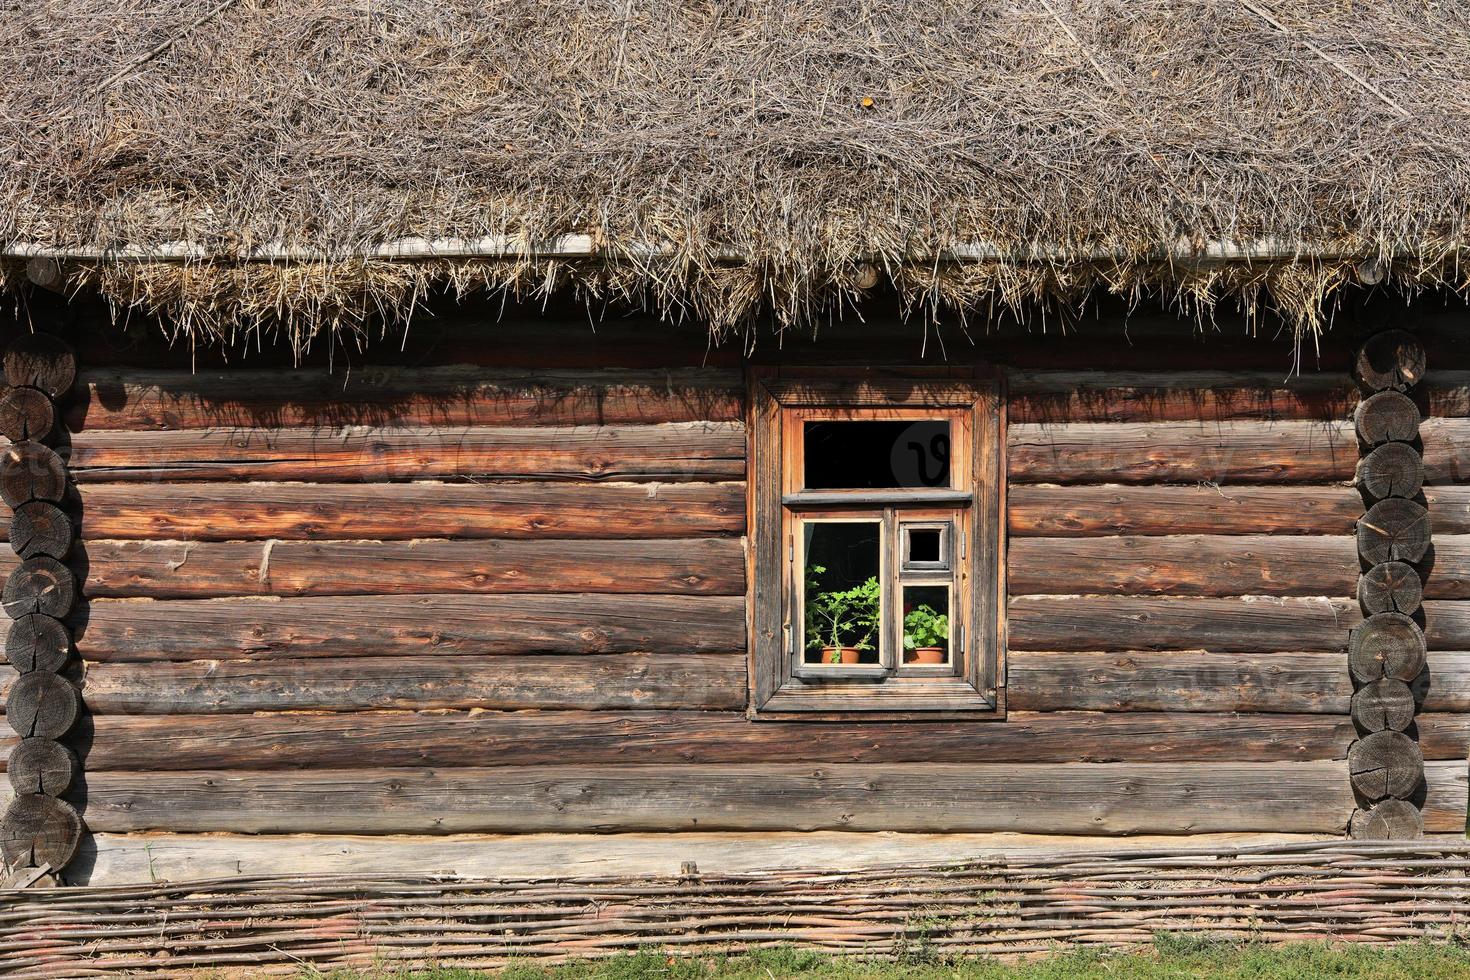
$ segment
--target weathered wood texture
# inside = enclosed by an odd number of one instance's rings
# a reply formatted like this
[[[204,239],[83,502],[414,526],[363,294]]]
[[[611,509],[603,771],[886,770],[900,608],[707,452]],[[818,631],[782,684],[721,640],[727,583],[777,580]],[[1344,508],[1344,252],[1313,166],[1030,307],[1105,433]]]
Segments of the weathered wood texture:
[[[743,381],[740,370],[720,369],[532,371],[461,365],[413,368],[358,367],[336,373],[308,368],[289,370],[251,368],[204,372],[92,369],[81,372],[82,397],[73,399],[64,416],[74,431],[215,428],[276,428],[359,425],[384,426],[583,425],[743,420]]]
[[[1380,731],[1367,735],[1352,745],[1348,758],[1351,781],[1354,789],[1364,800],[1373,801],[1387,798],[1408,799],[1425,784],[1424,759],[1416,741],[1399,731]]]
[[[22,559],[44,556],[59,559],[65,558],[70,550],[76,534],[72,521],[60,508],[49,502],[35,500],[17,507],[8,523],[8,538],[13,551]]]
[[[77,374],[77,358],[70,345],[56,336],[44,333],[32,332],[14,339],[7,348],[3,360],[5,383],[12,386],[27,386],[40,389],[52,397],[59,397],[73,387]]]
[[[1375,565],[1365,571],[1359,579],[1357,593],[1359,601],[1366,613],[1397,612],[1412,615],[1421,607],[1424,596],[1423,583],[1419,573],[1410,565],[1400,561],[1390,561]]]
[[[11,441],[44,440],[54,431],[56,423],[55,407],[50,397],[38,389],[25,387],[8,387],[0,397],[0,434]]]
[[[1009,661],[1008,704],[1015,709],[1035,711],[1086,710],[1128,712],[1282,712],[1347,714],[1353,690],[1339,653],[1304,653],[1234,654],[1222,652],[1138,651],[1114,653],[1055,651],[1014,652]]]
[[[745,471],[745,432],[741,422],[696,422],[667,424],[554,427],[461,427],[366,430],[354,426],[340,429],[211,429],[150,432],[124,431],[76,434],[69,463],[77,481],[300,480],[331,482],[384,482],[431,479],[700,481],[744,479]]]
[[[100,833],[160,829],[188,832],[315,833],[383,833],[528,832],[562,830],[799,830],[993,832],[1047,830],[1067,834],[1182,833],[1245,831],[1318,832],[1344,829],[1354,804],[1342,761],[1281,764],[1217,763],[1092,765],[806,764],[458,769],[317,770],[310,772],[99,773],[88,778],[87,824]],[[963,786],[984,786],[984,792],[956,791]]]
[[[1054,594],[1096,594],[1204,596],[1343,596],[1359,589],[1359,557],[1387,561],[1390,557],[1418,563],[1428,548],[1424,510],[1410,501],[1385,501],[1403,508],[1373,509],[1360,523],[1357,545],[1352,537],[1237,535],[1128,536],[1077,538],[1018,538],[1009,544],[1008,577],[1011,595]],[[1470,535],[1435,535],[1433,561],[1426,564],[1422,596],[1434,599],[1470,599]],[[1393,512],[1400,509],[1410,512],[1403,517]]]
[[[1408,682],[1393,678],[1380,678],[1364,685],[1354,693],[1351,705],[1351,716],[1355,724],[1366,732],[1393,731],[1405,731],[1414,721],[1416,704],[1414,693]]]
[[[1015,486],[1008,491],[1008,527],[1012,537],[1212,534],[1217,535],[1350,535],[1363,512],[1363,499],[1356,489],[1346,486],[1188,486]],[[1426,487],[1425,498],[1433,517],[1436,535],[1470,533],[1470,486]]]
[[[1356,600],[1265,597],[1218,598],[1021,596],[1012,600],[1008,609],[1011,650],[1212,650],[1242,652],[1298,651],[1305,652],[1346,652],[1349,629],[1363,620]],[[1436,664],[1451,651],[1470,650],[1470,602],[1437,600],[1424,602],[1427,646],[1435,652]],[[1436,686],[1443,680],[1436,665]]]
[[[1400,392],[1392,391],[1381,391],[1361,401],[1354,410],[1354,422],[1359,439],[1368,446],[1375,446],[1388,441],[1410,442],[1417,437],[1420,413],[1412,399]]]
[[[1345,651],[1348,628],[1361,619],[1355,599],[1267,597],[1211,598],[1046,595],[1014,597],[1009,604],[1008,632],[1011,650],[1089,650],[1206,649],[1242,652],[1296,651]]]
[[[157,880],[180,882],[263,874],[356,874],[370,868],[375,873],[493,879],[518,876],[543,880],[550,868],[560,877],[580,874],[602,878],[610,874],[672,875],[686,859],[695,861],[702,874],[803,870],[829,874],[835,871],[919,866],[985,859],[992,861],[1065,852],[1094,855],[1101,844],[1095,836],[1042,836],[1023,834],[871,834],[766,831],[756,832],[681,833],[675,842],[665,833],[396,836],[136,834],[98,834],[93,839],[91,882],[98,885],[138,885]],[[1235,834],[1194,835],[1184,842],[1176,836],[1143,835],[1108,839],[1105,850],[1123,854],[1154,853],[1186,847],[1217,848],[1228,851],[1321,841],[1337,843],[1341,835]],[[1048,862],[1046,875],[1054,880],[1054,865]],[[1043,949],[1055,946],[1049,937]]]
[[[1102,422],[1215,421],[1248,419],[1334,421],[1352,416],[1361,394],[1344,372],[1306,370],[1289,378],[1281,371],[1137,371],[1022,369],[1009,374],[1010,418],[1016,422]],[[1470,372],[1430,371],[1416,390],[1432,416],[1459,417],[1470,415]]]
[[[634,654],[596,655],[575,659],[534,656],[492,658],[450,657],[326,658],[300,662],[242,661],[92,665],[87,674],[83,697],[94,714],[193,714],[312,710],[353,711],[375,708],[595,709],[646,708],[744,709],[745,666],[742,653],[674,655]],[[1342,653],[1133,651],[1129,652],[1016,651],[1010,662],[1009,703],[1015,711],[1242,712],[1348,714],[1353,691]],[[1436,652],[1425,711],[1470,711],[1470,654]]]
[[[576,760],[582,764],[710,763],[784,761],[845,762],[1026,762],[1309,761],[1343,759],[1357,734],[1347,717],[1323,714],[1011,712],[1005,726],[938,723],[924,726],[924,739],[914,739],[911,723],[810,724],[781,722],[753,725],[738,711],[565,711],[534,712],[397,711],[231,715],[103,715],[87,720],[88,767],[93,771],[352,768],[367,766],[538,766]],[[1421,715],[1416,723],[1425,759],[1458,761],[1470,750],[1470,714],[1436,712]],[[20,737],[0,732],[0,770]]]
[[[80,639],[89,661],[294,659],[319,657],[478,656],[493,654],[588,654],[639,651],[661,653],[738,651],[745,647],[745,605],[743,597],[568,594],[564,595],[484,596],[450,595],[190,601],[93,601]]]
[[[37,867],[47,863],[57,870],[69,862],[76,851],[82,835],[82,822],[76,810],[67,802],[40,794],[25,794],[14,797],[7,806],[0,827],[0,855],[8,868]]]
[[[4,644],[4,658],[17,672],[26,673],[34,671],[56,672],[61,670],[72,652],[71,638],[67,629],[55,618],[41,614],[31,614],[14,621],[9,627]]]
[[[1008,429],[1009,475],[1015,483],[1192,483],[1247,484],[1347,482],[1353,480],[1359,459],[1358,440],[1351,421],[1249,421],[1211,422],[1013,424]],[[1470,419],[1430,418],[1419,427],[1424,449],[1424,478],[1427,483],[1460,483],[1470,471]]]
[[[87,579],[83,587],[89,597],[205,598],[254,595],[306,596],[483,593],[606,593],[739,595],[744,593],[744,554],[739,541],[730,537],[686,540],[554,540],[362,542],[317,542],[211,543],[152,541],[86,542]],[[0,555],[0,570],[10,564]]]
[[[581,764],[708,763],[786,761],[897,763],[910,762],[1002,762],[1305,761],[1343,759],[1355,735],[1349,718],[1324,714],[1010,712],[1004,726],[945,722],[925,724],[917,738],[913,722],[852,723],[750,722],[741,713],[704,711],[393,712],[372,713],[148,716],[97,716],[87,758],[89,771],[354,768],[364,766],[537,766],[576,761]],[[1425,744],[1429,758],[1460,758],[1470,746],[1470,723],[1456,715],[1427,715],[1433,734]]]
[[[83,691],[88,710],[96,714],[242,713],[277,710],[320,710],[353,711],[375,708],[591,709],[648,708],[740,709],[745,705],[745,664],[743,652],[724,653],[590,655],[575,659],[535,656],[493,658],[478,657],[400,656],[385,658],[322,659],[285,664],[273,661],[200,661],[130,665],[95,665],[88,671]]]
[[[398,540],[425,537],[526,539],[687,537],[742,533],[745,529],[745,484],[741,482],[652,484],[531,482],[527,483],[404,483],[379,485],[272,483],[192,483],[155,485],[142,494],[135,484],[91,484],[79,488],[90,539],[240,540],[259,539],[363,539]]]
[[[1011,594],[1161,594],[1187,596],[1275,595],[1280,596],[1337,596],[1351,594],[1357,583],[1357,551],[1352,537],[1304,537],[1179,535],[1166,537],[1132,536],[1085,538],[1019,538],[1010,544],[1007,575]]]
[[[92,602],[75,624],[85,672],[88,822],[94,829],[335,833],[867,829],[1099,834],[1260,830],[1341,833],[1353,809],[1346,759],[1357,715],[1391,715],[1392,704],[1359,705],[1344,666],[1349,627],[1359,622],[1354,528],[1364,503],[1351,484],[1359,451],[1345,366],[1285,382],[1283,372],[1148,373],[1028,370],[1011,378],[1009,716],[1002,724],[748,722],[746,704],[744,391],[738,370],[534,371],[472,367],[354,370],[352,378],[266,369],[209,373],[119,369],[84,374],[86,393],[65,403],[86,538],[69,558]],[[1470,613],[1453,600],[1470,597],[1470,485],[1458,487],[1470,421],[1433,416],[1470,413],[1470,376],[1435,375],[1424,387],[1427,499],[1437,531],[1424,582],[1433,678],[1415,726],[1428,760],[1462,760],[1470,744],[1470,652]],[[1447,825],[1454,781],[1430,761],[1431,825]]]
[[[1418,384],[1426,375],[1426,352],[1422,341],[1412,333],[1404,330],[1386,330],[1370,337],[1360,348],[1354,361],[1354,375],[1367,391],[1378,391],[1386,389],[1404,390]]]
[[[78,770],[78,760],[71,750],[57,741],[44,738],[24,738],[11,747],[5,768],[12,788],[16,794],[42,794],[60,797],[71,785]]]
[[[5,717],[10,729],[23,737],[58,739],[69,733],[81,713],[82,702],[76,687],[66,678],[43,671],[37,671],[14,678],[6,677],[5,704]]]
[[[8,444],[0,455],[0,498],[8,507],[15,508],[33,500],[57,502],[62,500],[68,488],[68,478],[65,464],[59,455],[48,447],[32,440]]]
[[[1347,377],[1315,372],[1284,379],[1282,372],[1210,371],[1157,372],[1096,370],[1076,371],[1033,369],[1012,372],[1008,380],[1009,416],[1014,422],[1133,422],[1242,419],[1306,419],[1333,421],[1350,414],[1359,395]]]
[[[336,374],[315,370],[152,371],[84,370],[79,378],[87,393],[68,409],[66,421],[76,429],[143,430],[224,427],[274,427],[356,425],[562,425],[743,419],[743,383],[739,370],[718,369],[533,371],[462,366],[421,368],[359,368]],[[1243,418],[1335,420],[1350,414],[1359,395],[1342,374],[1310,372],[1284,380],[1282,372],[1218,371],[1174,372],[1060,371],[1020,370],[1010,377],[1011,416],[1019,421],[1146,421]],[[1426,382],[1432,398],[1453,405],[1466,383],[1453,375],[1434,375]]]
[[[1408,841],[1422,838],[1425,831],[1425,816],[1411,803],[1403,800],[1389,799],[1372,805],[1367,809],[1355,811],[1349,825],[1350,836],[1358,839],[1378,841]]]

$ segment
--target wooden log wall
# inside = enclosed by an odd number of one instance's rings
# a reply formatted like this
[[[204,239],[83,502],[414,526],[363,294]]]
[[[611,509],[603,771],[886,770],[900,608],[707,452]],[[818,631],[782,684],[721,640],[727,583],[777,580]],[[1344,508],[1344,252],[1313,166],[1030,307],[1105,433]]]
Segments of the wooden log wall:
[[[71,747],[64,741],[76,725],[82,708],[79,690],[67,674],[73,665],[70,617],[79,604],[76,577],[65,564],[75,541],[75,511],[63,458],[51,446],[65,447],[55,404],[71,390],[77,375],[75,355],[65,343],[52,335],[31,333],[12,341],[4,355],[5,388],[0,398],[0,431],[10,443],[0,457],[0,498],[11,511],[7,538],[19,561],[8,572],[0,601],[12,621],[3,647],[12,676],[5,702],[6,722],[17,738],[7,757],[7,773],[12,794],[0,819],[0,855],[9,887],[56,883],[81,844],[83,828],[77,809],[63,798],[75,783],[80,765]]]
[[[109,840],[149,833],[436,835],[450,833],[885,830],[1077,834],[1344,833],[1356,802],[1348,773],[1354,686],[1346,668],[1348,628],[1362,619],[1357,597],[1356,390],[1345,353],[1293,379],[1282,343],[1163,357],[1069,337],[1002,349],[1009,362],[1008,716],[1004,722],[883,723],[747,721],[743,371],[736,365],[699,366],[702,355],[628,345],[598,350],[594,368],[564,339],[468,362],[480,346],[448,344],[402,367],[189,369],[152,354],[83,355],[82,384],[57,413],[74,430],[70,462],[86,524],[69,562],[89,603],[75,630],[84,669],[85,822]],[[1470,445],[1470,373],[1437,370],[1420,385],[1426,500],[1436,516],[1435,568],[1421,583],[1436,677],[1414,722],[1427,773],[1426,830],[1444,833],[1464,825],[1463,757],[1470,742],[1470,651],[1470,526],[1470,486],[1460,485],[1459,446]]]
[[[1424,833],[1425,767],[1414,724],[1416,708],[1431,684],[1423,622],[1424,581],[1432,564],[1430,517],[1423,503],[1424,465],[1419,444],[1420,410],[1408,394],[1425,378],[1426,358],[1422,343],[1404,330],[1384,330],[1370,337],[1358,351],[1354,372],[1366,395],[1354,414],[1362,455],[1356,480],[1368,509],[1357,525],[1357,550],[1363,569],[1358,585],[1358,599],[1366,617],[1350,634],[1348,664],[1355,687],[1351,714],[1361,736],[1349,750],[1350,779],[1359,804],[1349,826],[1354,838],[1395,840],[1420,838]]]
[[[1421,805],[1424,830],[1456,834],[1464,828],[1462,780],[1470,700],[1464,699],[1467,594],[1458,582],[1470,541],[1461,453],[1468,437],[1463,346],[1443,332],[1430,341],[1446,356],[1410,392],[1360,408],[1351,352],[1325,354],[1332,370],[1266,374],[1242,362],[1239,370],[1015,370],[1010,377],[1008,704],[1045,720],[1065,713],[1102,712],[1111,717],[1187,719],[1207,732],[1248,724],[1261,735],[1277,729],[1300,753],[1275,755],[1280,791],[1305,801],[1321,793],[1335,833],[1345,833],[1355,810],[1340,808],[1342,791],[1309,788],[1314,764],[1330,762],[1361,806],[1400,795]],[[1412,601],[1435,659],[1434,683],[1394,684],[1413,691],[1406,713],[1398,688],[1358,683],[1347,667],[1351,627]],[[1342,742],[1310,744],[1284,733],[1306,719],[1342,735]],[[1413,496],[1364,518],[1366,472],[1378,497]],[[1384,446],[1411,448],[1411,466],[1390,458],[1359,462]],[[1420,518],[1427,505],[1437,520],[1432,550]],[[1242,740],[1238,758],[1270,761]],[[1362,737],[1385,727],[1397,731],[1370,741]],[[1397,558],[1417,562],[1406,578]]]

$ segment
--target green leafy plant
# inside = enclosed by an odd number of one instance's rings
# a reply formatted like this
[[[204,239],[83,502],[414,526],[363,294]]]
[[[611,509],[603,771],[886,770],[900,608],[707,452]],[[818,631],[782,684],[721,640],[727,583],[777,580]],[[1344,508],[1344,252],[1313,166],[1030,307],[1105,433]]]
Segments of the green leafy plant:
[[[836,591],[820,589],[819,577],[827,571],[823,565],[810,565],[807,569],[805,605],[806,632],[809,649],[833,648],[831,663],[840,662],[840,648],[845,646],[865,650],[872,650],[872,641],[879,627],[881,590],[875,576],[849,589]]]
[[[949,636],[949,618],[947,614],[938,612],[926,604],[920,604],[905,615],[903,645],[906,650],[913,650],[923,647],[947,647]]]

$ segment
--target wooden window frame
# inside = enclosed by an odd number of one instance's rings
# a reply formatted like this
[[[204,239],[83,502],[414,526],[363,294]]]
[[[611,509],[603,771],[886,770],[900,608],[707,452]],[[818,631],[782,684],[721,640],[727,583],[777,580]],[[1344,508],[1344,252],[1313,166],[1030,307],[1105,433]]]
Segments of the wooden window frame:
[[[1004,572],[1005,404],[1000,373],[990,368],[890,369],[858,368],[752,368],[748,371],[749,421],[749,634],[750,718],[760,720],[1004,719],[1005,713]],[[794,582],[787,566],[795,562],[793,538],[801,514],[829,519],[840,514],[871,519],[884,514],[897,535],[900,513],[904,524],[943,520],[946,513],[958,513],[955,532],[944,545],[956,569],[952,612],[963,611],[964,640],[954,645],[962,664],[934,669],[801,666],[793,662],[788,634],[800,584]],[[801,461],[793,457],[805,420],[841,418],[949,418],[952,424],[950,489],[802,491]],[[895,567],[901,559],[903,542],[889,550]],[[896,568],[885,570],[885,586],[897,583]]]

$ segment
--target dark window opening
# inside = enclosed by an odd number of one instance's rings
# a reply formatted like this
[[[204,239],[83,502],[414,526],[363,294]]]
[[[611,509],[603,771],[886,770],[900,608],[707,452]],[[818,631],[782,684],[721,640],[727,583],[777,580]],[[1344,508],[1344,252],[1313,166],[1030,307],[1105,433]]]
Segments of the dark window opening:
[[[881,593],[879,583],[881,565],[880,548],[881,524],[876,521],[827,521],[807,523],[803,529],[804,555],[804,663],[875,664],[880,660]]]
[[[941,540],[942,536],[940,528],[908,528],[907,532],[908,536],[908,559],[910,563],[938,564],[942,561]]]
[[[951,487],[950,460],[950,426],[946,420],[868,421],[808,421],[804,423],[804,484],[807,489],[886,489]]]

